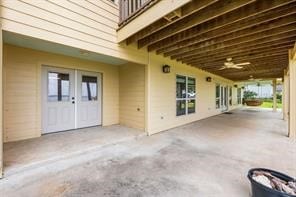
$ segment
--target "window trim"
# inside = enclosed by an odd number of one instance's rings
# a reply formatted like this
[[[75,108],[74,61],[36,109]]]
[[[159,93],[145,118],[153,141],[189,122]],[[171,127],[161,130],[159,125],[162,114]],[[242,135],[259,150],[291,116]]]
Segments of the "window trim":
[[[221,84],[217,83],[215,85],[215,107],[216,109],[220,109],[221,107]],[[217,85],[219,88],[218,87],[219,90],[219,97],[217,97]],[[218,104],[219,102],[219,107],[217,107],[217,101],[219,101]]]
[[[197,82],[196,77],[185,75],[180,74],[176,74],[175,79],[175,90],[177,90],[177,77],[185,77],[185,85],[186,97],[184,98],[177,98],[177,93],[176,96],[175,104],[176,108],[176,117],[180,117],[189,115],[194,114],[196,113],[196,109],[197,91],[197,85],[196,87]],[[195,97],[193,98],[189,98],[188,95],[188,78],[190,78],[194,79],[195,83]],[[177,115],[177,101],[185,101],[185,114],[183,114]],[[188,113],[188,102],[189,100],[193,100],[195,101],[194,112]]]
[[[237,88],[237,104],[240,105],[242,104],[242,89],[241,88]],[[239,95],[239,93],[240,93],[240,94]]]
[[[228,94],[229,102],[228,100],[229,104],[228,102],[229,106],[231,106],[233,105],[232,101],[233,99],[232,98],[233,94],[232,90],[232,86],[229,86],[228,88],[228,92],[229,96]]]

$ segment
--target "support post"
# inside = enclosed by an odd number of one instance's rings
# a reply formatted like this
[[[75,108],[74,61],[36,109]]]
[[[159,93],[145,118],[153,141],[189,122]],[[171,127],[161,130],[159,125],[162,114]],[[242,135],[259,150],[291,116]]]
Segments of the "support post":
[[[276,92],[276,88],[277,82],[276,84],[276,79],[274,79],[273,82],[273,111],[276,112],[277,110],[277,99]]]
[[[296,48],[296,43],[294,49],[291,49],[289,52],[289,71],[290,81],[289,85],[290,93],[289,100],[290,104],[289,109],[289,137],[295,139],[296,141],[296,52],[295,48]]]
[[[283,96],[282,100],[283,106],[283,118],[284,120],[288,120],[289,118],[288,113],[289,115],[289,75],[286,69],[284,73],[283,88]]]
[[[3,71],[2,73],[3,65],[3,46],[2,29],[2,25],[0,21],[0,178],[4,177],[3,176]],[[1,16],[1,12],[0,14]]]

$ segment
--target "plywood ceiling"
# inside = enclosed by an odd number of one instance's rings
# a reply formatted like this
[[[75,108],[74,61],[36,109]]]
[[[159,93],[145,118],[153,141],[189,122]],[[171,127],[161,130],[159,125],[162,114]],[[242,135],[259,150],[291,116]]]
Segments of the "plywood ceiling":
[[[147,50],[184,63],[236,81],[241,80],[247,80],[251,74],[255,78],[275,78],[283,76],[283,70],[288,66],[288,49],[292,48],[296,40],[296,0],[194,0],[181,8],[181,16],[173,21],[169,21],[163,18],[130,37],[126,40],[126,44],[137,43],[139,48],[147,47]],[[232,57],[234,63],[249,62],[252,64],[243,66],[243,69],[231,69],[219,70],[223,65],[225,61],[228,57]]]

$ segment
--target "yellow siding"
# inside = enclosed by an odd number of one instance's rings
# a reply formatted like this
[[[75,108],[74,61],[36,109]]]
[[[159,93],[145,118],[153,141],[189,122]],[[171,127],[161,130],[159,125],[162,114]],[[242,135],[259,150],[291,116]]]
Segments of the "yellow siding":
[[[10,45],[4,45],[4,141],[11,141],[29,138],[33,137],[37,137],[41,135],[41,92],[40,88],[41,80],[41,65],[44,64],[59,67],[78,69],[83,70],[103,73],[103,111],[102,115],[103,119],[103,125],[119,124],[119,70],[118,66],[107,65],[60,55],[53,54],[17,47]]]
[[[155,133],[188,123],[205,118],[221,113],[221,109],[215,109],[215,84],[218,83],[222,85],[233,85],[233,82],[211,74],[202,71],[193,67],[187,66],[183,64],[151,54],[149,67],[147,76],[149,79],[148,89],[149,95],[148,101],[149,111],[147,119],[148,123],[148,130],[149,134]],[[196,78],[196,89],[197,93],[196,108],[196,113],[182,116],[176,116],[176,74],[194,77]],[[162,71],[162,65],[167,64],[171,66],[171,72],[165,75]],[[212,82],[206,82],[206,77],[211,76],[213,80]],[[233,94],[233,100],[234,99],[235,94]],[[235,106],[231,107],[235,109]]]
[[[119,14],[118,5],[106,0],[47,0],[49,1],[41,0],[0,0],[1,10],[1,18],[3,26],[3,30],[37,38],[61,44],[94,52],[124,59],[134,62],[142,63],[146,58],[146,53],[138,51],[136,48],[132,47],[120,46],[117,42],[117,33]]]
[[[135,128],[141,129],[145,129],[145,68],[143,65],[131,64],[132,63],[120,66],[119,72],[120,80],[119,79],[120,85],[119,89],[120,103],[120,111],[119,115],[120,119],[120,124]]]

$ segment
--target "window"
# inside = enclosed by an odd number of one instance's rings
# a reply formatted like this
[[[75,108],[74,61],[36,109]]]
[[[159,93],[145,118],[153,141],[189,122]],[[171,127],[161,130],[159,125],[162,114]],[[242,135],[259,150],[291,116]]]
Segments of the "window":
[[[237,104],[241,104],[242,103],[241,94],[241,88],[238,88],[237,91]]]
[[[192,113],[195,113],[195,108],[196,104],[195,99],[196,101],[196,82],[195,78],[177,75],[176,78],[176,115],[179,116]]]
[[[81,97],[82,95],[82,101],[96,101],[97,99],[97,77],[91,76],[82,76],[82,92]]]
[[[66,74],[54,72],[48,72],[48,101],[52,102],[61,101],[69,101],[70,97],[70,87],[69,74]]]
[[[229,87],[229,105],[232,106],[232,87]]]
[[[216,109],[219,109],[220,107],[220,85],[218,84],[216,84]]]

